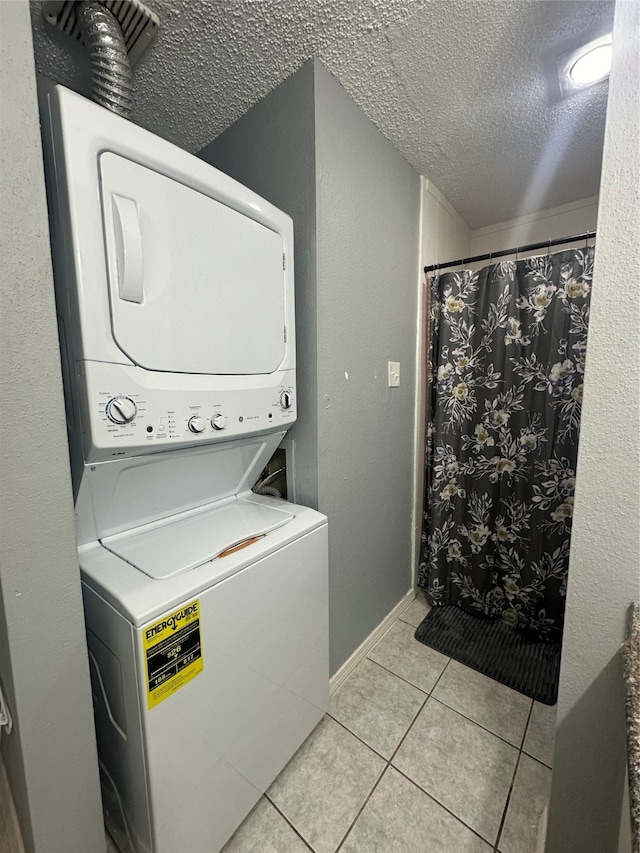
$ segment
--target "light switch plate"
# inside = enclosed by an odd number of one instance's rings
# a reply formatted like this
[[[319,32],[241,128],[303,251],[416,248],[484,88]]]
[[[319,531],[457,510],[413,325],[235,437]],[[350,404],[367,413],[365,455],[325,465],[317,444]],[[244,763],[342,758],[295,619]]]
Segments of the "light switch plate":
[[[400,363],[396,362],[388,361],[388,387],[400,387]]]

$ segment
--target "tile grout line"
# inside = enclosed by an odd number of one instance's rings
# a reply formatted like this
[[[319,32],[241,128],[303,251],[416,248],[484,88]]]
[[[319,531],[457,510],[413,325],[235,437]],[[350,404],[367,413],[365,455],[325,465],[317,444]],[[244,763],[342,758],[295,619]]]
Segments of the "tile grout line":
[[[497,853],[512,796],[516,778],[523,753],[536,762],[549,769],[548,765],[525,751],[524,746],[533,711],[533,700],[531,703],[521,738],[519,747],[464,714],[433,695],[439,683],[453,659],[449,657],[430,690],[426,691],[393,670],[366,655],[365,659],[422,693],[424,698],[390,757],[388,759],[327,710],[326,716],[338,725],[385,763],[382,770],[349,825],[334,851],[338,853],[343,847],[370,800],[390,767],[394,770],[414,787],[438,805],[458,823],[491,847],[493,853]],[[392,763],[411,731],[430,698],[434,699],[440,704],[517,751],[517,756],[511,781],[495,842],[493,844],[470,826],[448,807]],[[310,844],[265,792],[265,797],[300,839],[307,849],[316,853],[315,848]],[[400,617],[395,620],[416,629],[413,625]]]
[[[393,769],[416,788],[439,806],[458,822],[489,846],[492,846],[490,842],[475,829],[468,824],[458,815],[442,802],[434,795],[422,787],[414,780],[404,772],[396,766],[392,764]]]
[[[411,721],[405,733],[399,742],[396,748],[389,759],[388,763],[391,764],[410,732],[418,717],[422,712],[428,700],[432,698],[432,694],[447,668],[451,659],[449,659],[445,665],[442,671],[436,680],[431,691],[426,696],[424,701]]]
[[[420,625],[415,625],[407,620],[402,618],[402,616],[400,616],[398,621],[402,621],[404,624],[408,624],[416,630],[419,626]]]
[[[389,759],[384,759],[386,763],[382,772],[353,821],[339,845],[335,853],[339,852],[377,787],[388,770],[392,769],[408,781],[414,787],[439,805],[457,821],[468,829],[481,840],[487,841],[457,816],[441,803],[392,763],[399,750],[409,734],[415,722],[430,698],[434,698],[429,692],[420,707],[417,711]],[[432,688],[434,690],[452,659],[448,659]]]
[[[494,853],[498,853],[498,849],[506,820],[507,813],[509,807],[517,773],[520,763],[522,752],[519,751],[512,778],[502,815],[502,816],[498,832],[494,846]]]
[[[523,755],[539,764],[543,767],[553,772],[553,765],[548,764],[530,753],[523,749],[522,751]]]
[[[533,711],[533,702],[536,700],[532,700],[532,701],[527,718],[519,748],[521,752],[524,751],[524,743],[526,739],[528,728],[530,724]]]
[[[502,736],[497,734],[483,725],[445,702],[436,696],[431,697],[445,707],[487,732],[500,740],[514,749],[520,751],[521,747],[507,740]],[[524,728],[523,738],[527,728],[530,712],[530,710]]]
[[[385,765],[382,771],[348,829],[335,852],[336,853],[340,850],[368,802],[381,781],[383,777],[391,765],[391,761],[404,741],[418,716],[421,712],[429,698],[430,694],[426,694],[424,700],[409,724],[404,734],[400,740],[395,750],[393,750],[389,759],[382,757],[385,762]],[[446,669],[448,661],[444,668]]]
[[[421,706],[411,720],[404,734],[401,738],[396,747],[392,752],[388,760],[388,764],[391,764],[397,753],[408,736],[419,715],[420,715],[429,699],[431,698],[431,694],[427,694]]]
[[[311,852],[311,853],[315,853],[314,848],[310,845],[293,824],[270,797],[267,795],[266,791],[263,795],[265,798],[285,821],[304,844]]]
[[[431,695],[422,691],[424,695],[424,699],[418,709],[413,716],[408,724],[407,729],[392,752],[389,759],[381,753],[374,747],[353,731],[344,723],[335,717],[329,711],[325,712],[327,716],[339,725],[348,733],[373,752],[387,764],[390,764],[395,755],[405,739],[418,716],[423,709]]]
[[[480,834],[469,826],[447,807],[419,785],[416,781],[412,779],[392,763],[401,747],[408,736],[415,722],[424,709],[429,699],[434,699],[438,701],[433,694],[449,665],[453,659],[450,656],[428,695],[407,729],[407,730],[389,760],[388,765],[384,772],[391,766],[397,772],[406,779],[415,787],[435,802],[456,820],[484,842],[490,844]]]
[[[336,849],[335,853],[339,853],[340,850],[353,829],[357,821],[389,768],[392,766],[391,763],[397,752],[409,733],[415,721],[425,706],[431,694],[427,693],[425,696],[424,700],[409,724],[404,734],[400,740],[397,746],[393,751],[389,759],[382,756],[380,756],[385,761],[385,765],[380,775],[371,789],[347,830]],[[433,691],[447,667],[450,661],[450,658],[446,663],[432,688]],[[356,737],[346,726],[343,726],[349,733]],[[376,755],[381,755],[375,750],[373,750]],[[365,745],[372,749],[368,744]],[[381,667],[386,670],[386,667]],[[336,720],[341,725],[343,724]],[[411,682],[405,682],[409,684]],[[393,769],[396,770],[395,766]]]
[[[414,683],[390,669],[390,668],[367,656],[365,659],[376,665],[399,678],[407,684],[428,695],[432,693],[441,677],[442,673],[438,678],[431,689],[432,690],[426,691],[423,687],[419,687]],[[452,658],[448,658],[443,671],[448,665],[451,659]],[[348,679],[343,683],[347,684]],[[343,685],[342,684],[340,688],[341,690]]]
[[[373,664],[388,673],[393,675],[407,685],[424,694],[429,695],[430,692],[421,687],[419,687],[378,662],[366,656],[363,660],[365,660]],[[349,679],[346,679],[335,695],[337,696],[344,685],[348,684]]]
[[[386,763],[388,759],[356,733],[349,729],[347,725],[334,717],[329,712],[325,715],[327,716],[336,723],[349,734],[374,753],[378,757]]]
[[[335,722],[349,734],[369,749],[385,763],[382,770],[338,845],[334,853],[338,853],[386,772],[397,750],[407,735],[415,720],[425,705],[430,695],[420,688],[378,663],[366,657],[372,663],[395,676],[424,695],[424,699],[410,723],[397,748],[392,753],[391,758],[387,759],[339,720],[334,717],[328,709],[325,715]],[[265,791],[264,796],[306,846],[314,853],[314,848],[310,845],[293,824]],[[449,659],[434,684],[432,689],[434,689],[449,664]],[[395,621],[403,621],[399,619]]]
[[[396,748],[388,759],[339,720],[334,717],[328,710],[326,715],[353,737],[370,750],[386,764],[366,797],[335,851],[337,853],[343,845],[360,815],[379,784],[391,763],[391,761],[413,725],[417,717],[425,706],[431,694],[425,694],[421,691],[425,697],[409,724],[405,733],[402,737]],[[272,805],[310,849],[314,853],[315,851],[271,798],[265,792],[264,796]],[[436,682],[438,682],[449,662],[448,660]]]
[[[433,695],[439,682],[453,658],[449,658],[433,687],[389,760],[388,764],[416,787],[444,809],[456,820],[489,845],[493,847],[493,853],[497,853],[499,842],[506,816],[517,771],[522,753],[522,749],[533,708],[533,699],[530,706],[520,743],[520,747],[516,746],[483,726],[440,700]],[[493,844],[468,825],[457,815],[435,797],[424,789],[416,782],[391,763],[408,735],[418,716],[424,708],[429,698],[433,699],[437,702],[498,739],[518,752],[513,774],[495,843]]]
[[[353,820],[350,824],[335,850],[335,853],[339,853],[339,852],[369,801],[380,783],[388,768],[389,764],[387,763],[376,780],[370,792],[369,792],[361,806],[358,810]]]
[[[365,659],[375,664],[389,673],[397,677],[410,686],[430,696],[443,705],[468,721],[473,723],[515,749],[523,749],[522,744],[520,747],[478,722],[434,695],[433,695],[439,681],[450,662],[454,658],[449,658],[442,672],[429,692],[411,682],[388,667],[371,658],[367,657]],[[527,718],[522,739],[523,744],[533,705],[531,705]],[[532,755],[530,756],[549,768],[551,766]],[[530,755],[524,749],[525,754]],[[532,703],[536,700],[531,700]],[[524,696],[526,694],[519,694]],[[525,697],[530,699],[532,697]]]
[[[531,718],[533,710],[533,701],[532,701],[526,723],[524,728],[517,759],[508,793],[503,811],[501,820],[494,847],[493,853],[499,853],[498,848],[501,841],[502,834],[506,820],[517,773],[523,752],[523,748],[528,728]]]
[[[543,765],[545,767],[553,771],[553,765],[546,762],[532,753],[527,751],[524,745],[526,740],[526,736],[533,714],[533,706],[536,700],[533,700],[529,717],[527,721],[527,725],[525,728],[525,734],[523,738],[521,746],[521,750],[524,754]],[[556,707],[554,706],[547,706],[550,707]],[[555,734],[554,739],[555,741]]]

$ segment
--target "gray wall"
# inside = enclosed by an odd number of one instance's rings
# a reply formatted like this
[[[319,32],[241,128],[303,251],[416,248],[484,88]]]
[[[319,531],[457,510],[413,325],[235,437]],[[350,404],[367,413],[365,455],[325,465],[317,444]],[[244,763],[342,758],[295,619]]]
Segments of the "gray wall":
[[[27,849],[51,853],[87,853],[105,849],[79,575],[77,560],[55,313],[28,3],[3,1],[0,5],[2,104],[0,191],[3,234],[1,270],[2,330],[2,398],[5,421],[0,453],[1,475],[0,674],[14,721],[12,735],[2,734],[1,750]]]
[[[331,666],[336,670],[411,587],[411,548],[415,386],[416,321],[419,269],[420,178],[319,62],[315,62],[317,191],[319,508],[329,516]],[[387,360],[401,362],[401,387],[388,389]]]
[[[315,118],[313,91],[313,63],[307,63],[197,155],[252,189],[292,217],[294,224],[298,395],[298,419],[288,436],[296,441],[296,498],[299,503],[318,508],[317,382],[316,373],[317,352],[316,261]]]
[[[411,587],[411,533],[416,323],[418,275],[419,177],[318,61],[309,62],[199,154],[292,215],[296,234],[296,289],[299,419],[291,434],[296,440],[296,499],[316,507],[329,516],[331,671],[335,672]],[[401,388],[387,388],[387,360],[401,361]]]
[[[546,853],[611,853],[628,849],[628,801],[622,818],[626,842],[618,844],[626,767],[626,739],[620,646],[625,635],[629,603],[640,598],[640,283],[640,65],[637,58],[640,41],[640,3],[617,2],[614,35],[614,61],[610,82],[585,382],[559,699],[556,745]]]

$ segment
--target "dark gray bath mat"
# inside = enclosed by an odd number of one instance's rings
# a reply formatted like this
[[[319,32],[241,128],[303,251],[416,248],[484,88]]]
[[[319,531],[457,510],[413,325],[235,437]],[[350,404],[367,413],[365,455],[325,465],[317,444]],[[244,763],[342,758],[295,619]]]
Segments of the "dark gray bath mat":
[[[554,705],[557,700],[561,646],[546,642],[536,641],[520,631],[515,630],[502,621],[480,618],[464,611],[453,604],[432,608],[415,632],[415,638],[426,645],[458,661],[531,698],[548,705]]]

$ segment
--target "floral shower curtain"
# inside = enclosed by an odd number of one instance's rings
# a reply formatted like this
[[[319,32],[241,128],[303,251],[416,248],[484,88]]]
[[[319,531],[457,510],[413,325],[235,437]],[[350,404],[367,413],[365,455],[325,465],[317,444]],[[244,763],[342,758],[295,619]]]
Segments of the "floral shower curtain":
[[[427,433],[427,475],[422,559],[419,579],[433,605],[454,604],[479,615],[501,619],[552,641],[560,641],[564,612],[594,249],[590,247],[512,262],[497,263],[476,271],[451,272],[432,278],[430,296],[430,412]]]

